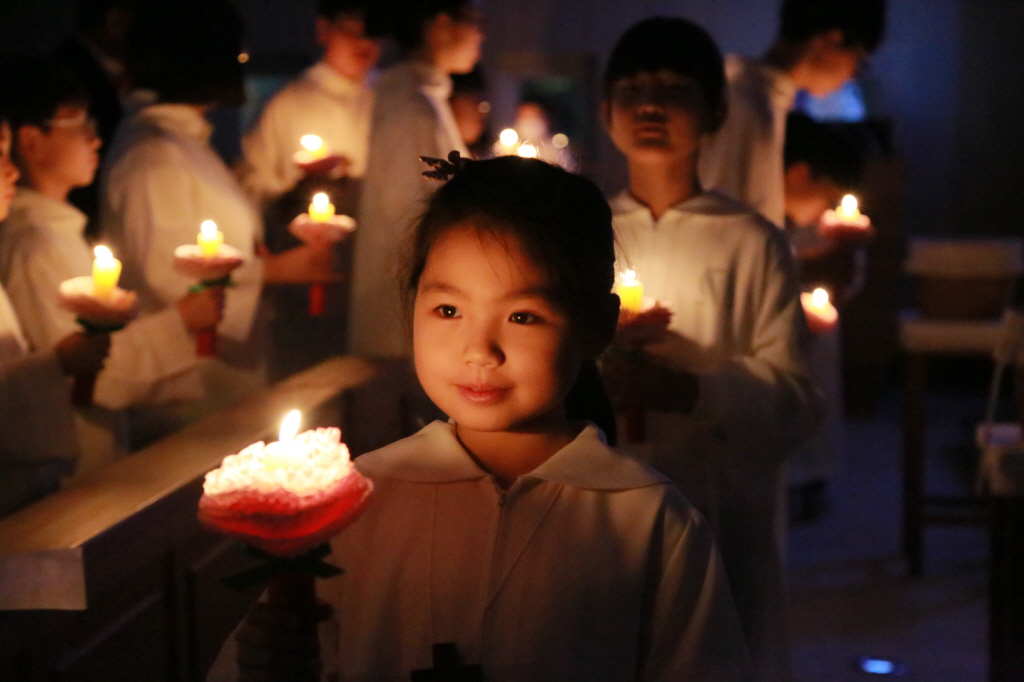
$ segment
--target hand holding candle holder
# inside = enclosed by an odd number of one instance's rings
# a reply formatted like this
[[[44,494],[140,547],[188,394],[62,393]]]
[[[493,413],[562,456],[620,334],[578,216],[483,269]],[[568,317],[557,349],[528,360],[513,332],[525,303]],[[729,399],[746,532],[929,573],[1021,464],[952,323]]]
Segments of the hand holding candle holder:
[[[822,334],[835,329],[838,323],[838,311],[832,304],[827,290],[820,287],[809,293],[801,293],[800,299],[810,331],[814,334]]]
[[[174,254],[174,267],[180,272],[199,281],[189,291],[199,291],[211,287],[225,287],[231,285],[231,273],[245,262],[242,253],[233,247],[223,244],[223,233],[218,230],[215,222],[207,220],[202,223],[200,232],[197,236],[197,244],[183,245],[176,248]],[[216,329],[199,332],[196,337],[196,354],[201,357],[216,357]]]
[[[254,443],[237,454],[225,457],[220,467],[206,475],[198,516],[201,523],[212,530],[245,541],[250,554],[263,560],[262,564],[224,580],[228,585],[240,589],[267,583],[268,605],[294,614],[307,623],[323,619],[315,597],[315,577],[327,578],[340,574],[342,570],[323,561],[330,552],[328,541],[356,519],[368,502],[373,486],[353,465],[337,428],[319,428],[296,435],[301,417],[296,409],[284,418],[277,443]]]
[[[63,281],[59,287],[58,295],[60,305],[75,315],[77,321],[88,334],[109,334],[124,328],[136,315],[136,294],[117,287],[122,265],[106,247],[101,245],[94,248],[93,276],[82,276]],[[75,406],[86,407],[92,404],[96,373],[75,375],[71,400]]]
[[[643,361],[643,346],[647,343],[659,340],[668,328],[672,314],[668,307],[655,301],[644,301],[643,286],[634,270],[626,270],[619,278],[616,288],[616,292],[620,299],[620,312],[616,338],[612,351],[632,363]],[[629,443],[645,442],[646,438],[646,409],[637,403],[626,407],[624,412],[625,426],[624,440]]]
[[[296,217],[289,226],[289,232],[305,244],[313,247],[326,249],[345,238],[355,230],[356,222],[351,216],[336,214],[334,206],[326,193],[321,192],[314,195],[307,212]],[[323,314],[326,296],[326,292],[324,283],[315,282],[309,286],[309,295],[308,314],[315,317]]]
[[[861,246],[869,242],[874,237],[874,231],[870,219],[860,212],[857,199],[852,195],[845,195],[842,200],[840,206],[835,209],[826,210],[821,219],[819,228],[822,235],[842,246],[852,247]]]
[[[333,179],[344,177],[349,171],[350,163],[348,159],[342,155],[331,152],[322,139],[316,135],[304,135],[300,140],[300,144],[303,148],[294,154],[293,160],[296,165],[305,175],[326,177]]]

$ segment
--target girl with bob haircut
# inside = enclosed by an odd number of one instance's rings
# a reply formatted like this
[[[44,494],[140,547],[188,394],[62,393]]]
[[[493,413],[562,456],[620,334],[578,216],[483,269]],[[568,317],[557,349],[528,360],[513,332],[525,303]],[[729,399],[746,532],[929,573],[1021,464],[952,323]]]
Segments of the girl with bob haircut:
[[[614,257],[611,214],[598,188],[590,181],[541,161],[507,157],[468,164],[434,194],[416,229],[405,288],[411,310],[416,374],[427,394],[450,419],[432,423],[413,436],[356,459],[356,466],[374,481],[375,497],[363,516],[332,542],[333,561],[346,569],[342,577],[320,582],[321,594],[334,613],[320,629],[326,680],[408,680],[411,671],[432,668],[432,646],[453,643],[462,662],[478,668],[487,681],[749,680],[750,663],[711,535],[704,521],[668,480],[628,454],[608,446],[596,424],[569,419],[566,400],[583,367],[602,353],[614,334],[619,302],[612,289]],[[258,603],[237,633],[247,674],[271,674],[300,666],[303,646],[286,627],[296,617]]]

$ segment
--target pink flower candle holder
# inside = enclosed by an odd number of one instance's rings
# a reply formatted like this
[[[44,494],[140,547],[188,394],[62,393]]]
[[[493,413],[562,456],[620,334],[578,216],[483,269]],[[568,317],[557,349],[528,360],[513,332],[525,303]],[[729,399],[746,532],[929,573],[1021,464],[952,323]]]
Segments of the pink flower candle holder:
[[[331,215],[327,220],[313,218],[308,212],[296,217],[289,226],[289,232],[303,243],[316,248],[327,248],[345,238],[356,229],[356,221],[349,216],[338,214]],[[326,300],[326,291],[324,283],[314,283],[309,285],[308,314],[315,317],[323,314]]]
[[[237,454],[225,457],[220,467],[206,475],[198,512],[199,522],[213,531],[242,540],[250,547],[250,552],[265,560],[264,564],[229,578],[226,582],[237,587],[247,587],[267,581],[271,603],[310,613],[315,607],[315,577],[331,577],[341,570],[322,561],[330,553],[328,541],[356,519],[365,507],[373,490],[372,483],[354,467],[338,428],[317,428],[290,438],[299,423],[297,410],[285,419],[279,441],[267,444],[260,442],[250,445]]]
[[[241,251],[231,246],[222,244],[218,246],[215,254],[211,256],[204,255],[202,248],[196,244],[188,244],[177,247],[174,252],[174,269],[199,281],[189,291],[201,291],[206,287],[231,286],[231,272],[244,264],[244,257]],[[196,354],[201,357],[215,357],[217,352],[215,329],[200,331],[196,336]]]
[[[122,329],[137,315],[137,297],[135,292],[125,290],[115,286],[108,296],[97,296],[94,287],[94,278],[90,276],[83,276],[62,281],[57,292],[60,306],[75,315],[77,321],[87,333],[112,333]],[[84,374],[74,376],[72,396],[73,405],[85,407],[92,405],[96,374]]]

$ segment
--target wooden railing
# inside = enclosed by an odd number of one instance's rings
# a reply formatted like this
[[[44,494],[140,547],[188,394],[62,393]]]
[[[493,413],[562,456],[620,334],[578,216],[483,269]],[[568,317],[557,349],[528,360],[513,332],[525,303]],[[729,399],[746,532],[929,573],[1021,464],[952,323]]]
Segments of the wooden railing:
[[[202,530],[195,519],[203,474],[218,465],[222,458],[254,441],[274,437],[283,414],[294,407],[303,411],[305,426],[341,424],[346,440],[356,453],[384,444],[402,433],[404,373],[398,364],[373,364],[357,358],[333,358],[259,392],[81,480],[74,485],[0,521],[0,679],[26,681],[201,680],[220,645],[256,594],[231,592],[217,581],[245,563],[236,544]]]

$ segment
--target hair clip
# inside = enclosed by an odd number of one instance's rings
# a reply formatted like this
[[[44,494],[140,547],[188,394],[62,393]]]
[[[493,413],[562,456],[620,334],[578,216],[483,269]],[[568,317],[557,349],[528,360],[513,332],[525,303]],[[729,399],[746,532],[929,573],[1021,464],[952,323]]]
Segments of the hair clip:
[[[425,171],[421,174],[426,177],[441,181],[446,181],[465,168],[473,159],[463,158],[458,150],[451,151],[446,159],[423,156],[419,157],[422,161],[432,167],[432,170]]]

